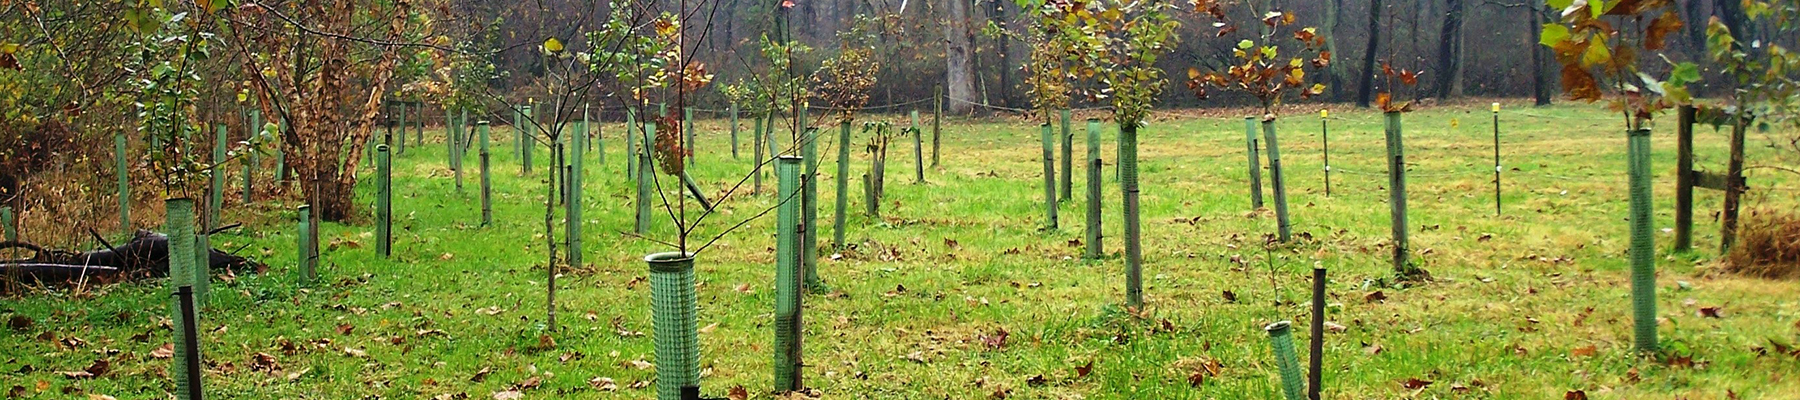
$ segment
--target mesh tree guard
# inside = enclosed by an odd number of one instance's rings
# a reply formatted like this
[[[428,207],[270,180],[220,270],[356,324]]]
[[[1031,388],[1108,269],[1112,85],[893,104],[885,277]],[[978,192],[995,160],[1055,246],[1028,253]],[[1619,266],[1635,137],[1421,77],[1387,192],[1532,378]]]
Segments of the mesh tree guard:
[[[17,219],[15,218],[13,210],[11,206],[0,206],[0,228],[3,228],[4,238],[8,241],[14,241],[18,240],[18,230],[16,224]]]
[[[490,123],[486,120],[477,121],[479,171],[481,211],[481,221],[480,226],[492,226],[492,200],[490,166]]]
[[[1044,177],[1045,209],[1046,216],[1045,225],[1045,230],[1054,230],[1058,229],[1057,208],[1057,178],[1055,168],[1055,158],[1054,154],[1055,148],[1052,125],[1047,122],[1040,126],[1042,151],[1042,161]]]
[[[1391,229],[1393,241],[1392,256],[1392,266],[1399,278],[1406,279],[1417,276],[1420,271],[1409,262],[1410,255],[1407,226],[1405,163],[1403,139],[1402,112],[1389,112],[1384,114],[1386,147],[1388,161]]]
[[[777,244],[777,262],[775,319],[774,384],[776,392],[788,392],[802,389],[801,379],[802,373],[801,349],[802,327],[801,321],[802,283],[801,270],[803,266],[801,240],[805,226],[800,220],[802,214],[798,200],[800,193],[800,172],[802,160],[795,157],[780,157],[775,168],[778,179]]]
[[[202,224],[205,228],[210,229],[218,226],[224,199],[223,194],[225,183],[225,170],[221,168],[217,168],[207,171],[210,177],[209,200],[206,204],[204,218]],[[212,154],[210,161],[215,164],[223,163],[227,159],[226,148],[228,129],[223,123],[216,126]],[[207,291],[205,287],[197,286],[194,290],[203,305]]]
[[[1284,175],[1281,167],[1279,147],[1273,119],[1262,121],[1262,127],[1265,138],[1270,168],[1270,179],[1272,186],[1273,196],[1278,222],[1278,236],[1280,241],[1287,242],[1291,239],[1291,230],[1292,224],[1288,214],[1287,199],[1285,194]]]
[[[453,129],[446,132],[451,167],[453,171],[456,193],[463,193],[463,172],[462,163],[463,155],[461,141],[466,127],[467,109],[462,109],[457,119]]]
[[[1089,260],[1096,260],[1102,257],[1103,250],[1102,241],[1102,170],[1102,164],[1100,144],[1100,119],[1087,119],[1087,182],[1086,247],[1084,255]]]
[[[761,194],[763,171],[763,164],[766,159],[764,156],[764,140],[765,116],[753,116],[752,148],[753,154],[753,185],[752,194]]]
[[[827,290],[818,274],[817,267],[818,252],[817,247],[818,231],[817,227],[818,193],[817,177],[819,164],[816,139],[818,135],[816,128],[807,127],[804,131],[800,144],[805,170],[802,178],[803,192],[802,208],[804,228],[802,238],[802,260],[804,264],[806,290],[822,293]]]
[[[1262,193],[1261,174],[1258,140],[1256,133],[1256,123],[1253,117],[1244,117],[1248,160],[1248,167],[1252,209],[1262,208],[1264,204]]]
[[[317,279],[317,250],[315,240],[315,231],[313,213],[310,205],[300,205],[297,210],[298,228],[297,253],[299,281],[304,285],[311,286]]]
[[[699,349],[697,335],[697,299],[692,257],[681,252],[656,253],[645,258],[649,266],[653,308],[654,340],[657,380],[657,400],[684,400],[683,392],[696,391],[699,385]]]
[[[376,229],[376,252],[385,258],[391,257],[392,237],[391,233],[392,215],[392,179],[391,156],[387,145],[382,144],[376,146],[377,158]]]
[[[117,191],[116,195],[119,206],[119,213],[120,231],[125,234],[131,234],[133,231],[130,218],[131,194],[129,180],[129,159],[126,136],[122,133],[117,133],[115,137],[115,147]],[[10,222],[0,222],[0,224],[6,224]],[[9,234],[8,240],[13,240]]]
[[[584,265],[582,236],[584,187],[584,176],[583,167],[585,155],[585,140],[588,129],[587,122],[583,120],[575,125],[575,134],[570,140],[574,142],[569,148],[570,155],[567,164],[567,189],[568,195],[565,200],[567,255],[567,265],[573,269],[579,269]]]
[[[645,145],[636,155],[638,166],[637,174],[636,207],[636,223],[635,232],[640,235],[648,232],[653,218],[651,204],[652,198],[651,194],[654,175],[651,165],[652,161],[648,144],[649,138],[655,136],[655,125],[646,125],[642,127],[645,141]]]
[[[1124,235],[1126,255],[1127,305],[1134,307],[1142,307],[1144,303],[1142,284],[1142,253],[1139,210],[1139,196],[1137,155],[1137,126],[1121,126],[1119,149],[1119,164],[1123,202],[1124,224]]]
[[[1652,352],[1657,351],[1655,280],[1654,241],[1652,234],[1652,205],[1649,130],[1643,129],[1628,132],[1628,144],[1631,241],[1630,245],[1631,283],[1634,323],[1634,347],[1640,352]]]
[[[637,141],[638,135],[633,133],[633,129],[638,126],[635,119],[635,110],[627,109],[626,114],[627,121],[625,128],[625,133],[627,149],[627,173],[634,181],[640,176],[637,172],[639,166],[639,153]]]
[[[171,322],[176,326],[174,343],[187,343],[191,333],[179,328],[191,323],[190,319],[198,319],[197,315],[181,312],[180,299],[173,296],[186,291],[191,297],[196,266],[194,258],[187,255],[195,254],[194,202],[188,198],[165,199],[166,222],[163,229],[168,236],[169,281],[171,300]],[[195,377],[189,376],[192,372],[185,368],[196,356],[187,345],[177,346],[173,359],[174,365],[170,370],[172,377],[177,383],[177,398],[185,399],[192,398],[186,383]]]
[[[848,181],[852,127],[850,121],[841,121],[840,126],[840,132],[837,149],[838,151],[836,180],[834,227],[834,237],[833,248],[839,250],[845,249],[846,243],[846,221],[848,203],[849,185]]]
[[[1293,344],[1291,329],[1291,323],[1287,321],[1281,321],[1266,326],[1265,330],[1269,334],[1278,369],[1282,380],[1282,389],[1286,400],[1304,400],[1303,379]]]
[[[1071,127],[1072,110],[1060,110],[1061,164],[1059,202],[1066,202],[1073,197],[1072,189],[1073,169],[1072,151],[1073,139]]]
[[[728,110],[729,114],[730,134],[731,151],[733,159],[739,159],[739,113],[737,103],[734,102],[729,104]]]
[[[535,142],[533,139],[537,130],[538,123],[533,119],[533,108],[530,104],[523,108],[523,114],[525,125],[518,130],[521,133],[519,138],[522,162],[522,174],[527,175],[531,172],[533,163],[533,154],[535,151]]]

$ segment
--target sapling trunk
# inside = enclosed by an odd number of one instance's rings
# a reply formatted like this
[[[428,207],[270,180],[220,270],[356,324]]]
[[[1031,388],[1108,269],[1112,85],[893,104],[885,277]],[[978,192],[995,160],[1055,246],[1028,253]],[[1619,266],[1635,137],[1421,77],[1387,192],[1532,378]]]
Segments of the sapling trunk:
[[[1384,115],[1389,175],[1391,231],[1393,239],[1392,266],[1400,279],[1408,279],[1416,277],[1421,271],[1410,263],[1408,237],[1406,202],[1405,160],[1401,119],[1402,113],[1396,112],[1389,112]]]
[[[645,260],[649,265],[652,296],[657,400],[687,400],[683,393],[698,392],[700,372],[697,320],[697,299],[692,255],[675,252],[648,255]]]
[[[133,232],[130,219],[131,195],[129,180],[129,158],[126,138],[123,133],[116,133],[115,138],[115,147],[117,190],[116,196],[119,204],[119,212],[120,232],[128,235]]]
[[[1284,174],[1282,170],[1279,148],[1274,120],[1270,119],[1262,122],[1263,133],[1267,142],[1267,147],[1274,204],[1278,222],[1278,236],[1280,241],[1284,243],[1290,241],[1292,224],[1289,217],[1285,189]]]
[[[377,253],[386,258],[391,258],[392,237],[391,233],[392,217],[392,180],[391,157],[387,144],[377,145],[377,160],[376,229]]]
[[[1132,307],[1140,307],[1144,306],[1142,283],[1142,253],[1139,211],[1137,132],[1138,126],[1121,126],[1119,149],[1119,159],[1124,218],[1124,235],[1126,254],[1127,304]]]
[[[1304,381],[1293,344],[1291,329],[1291,323],[1287,321],[1280,321],[1267,326],[1265,330],[1269,334],[1278,369],[1282,380],[1282,390],[1287,400],[1301,400],[1305,399],[1302,388]]]
[[[641,153],[637,142],[639,135],[633,131],[638,125],[635,119],[635,110],[627,109],[626,114],[627,121],[625,128],[625,133],[627,148],[627,156],[626,158],[628,167],[627,172],[631,179],[636,180],[639,176],[638,169],[641,168],[640,161],[640,157],[636,156]]]
[[[802,371],[801,350],[802,326],[801,322],[803,250],[801,244],[805,225],[801,222],[802,214],[798,198],[801,192],[800,179],[802,160],[796,157],[779,157],[775,167],[778,180],[777,202],[777,261],[775,321],[774,378],[776,392],[788,392],[802,389],[801,378]]]
[[[1045,230],[1053,231],[1058,228],[1057,213],[1057,181],[1054,154],[1055,146],[1053,138],[1053,127],[1047,122],[1041,125],[1042,162],[1044,177],[1044,184]]]
[[[1102,190],[1101,186],[1102,172],[1102,164],[1100,144],[1100,121],[1096,119],[1087,119],[1087,207],[1086,246],[1085,257],[1089,260],[1098,260],[1102,255],[1103,251],[1102,240]]]
[[[490,166],[490,125],[488,120],[479,120],[477,124],[479,146],[478,150],[480,182],[481,219],[480,226],[492,226],[492,200]]]
[[[1652,203],[1649,129],[1641,129],[1628,132],[1628,157],[1629,163],[1631,248],[1630,249],[1632,298],[1634,322],[1634,348],[1641,352],[1654,352],[1658,350],[1655,287],[1655,259],[1652,214]]]
[[[1061,132],[1061,166],[1059,202],[1065,202],[1072,198],[1073,161],[1072,156],[1073,137],[1071,127],[1072,111],[1064,109],[1060,111]]]
[[[1248,167],[1252,209],[1261,209],[1264,204],[1262,192],[1260,158],[1258,153],[1259,149],[1254,117],[1244,117],[1248,160]]]
[[[835,176],[836,186],[835,199],[836,205],[834,219],[834,235],[833,248],[842,251],[846,245],[846,226],[845,222],[847,214],[849,186],[848,182],[849,170],[851,134],[851,122],[846,120],[840,122],[840,134],[838,140],[837,172]]]
[[[874,187],[872,173],[866,173],[861,176],[862,180],[865,198],[865,215],[872,220],[879,218],[879,201]]]

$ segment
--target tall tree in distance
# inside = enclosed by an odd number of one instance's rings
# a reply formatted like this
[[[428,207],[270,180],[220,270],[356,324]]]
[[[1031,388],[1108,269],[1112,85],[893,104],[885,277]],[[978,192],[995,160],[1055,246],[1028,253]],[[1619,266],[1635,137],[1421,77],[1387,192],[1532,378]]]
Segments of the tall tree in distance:
[[[1371,0],[1370,5],[1367,44],[1364,49],[1364,55],[1359,78],[1357,107],[1362,108],[1370,107],[1372,99],[1374,78],[1376,71],[1375,67],[1380,39],[1380,17],[1383,10],[1383,0]]]
[[[1546,47],[1537,45],[1541,40],[1541,29],[1545,5],[1544,0],[1528,0],[1526,10],[1528,17],[1528,24],[1527,28],[1530,40],[1533,84],[1532,91],[1536,106],[1546,106],[1552,103],[1553,92],[1550,86],[1551,73],[1545,55]]]
[[[1447,0],[1439,38],[1439,44],[1437,53],[1439,74],[1435,90],[1438,97],[1443,98],[1462,96],[1462,78],[1463,60],[1465,0]]]
[[[946,47],[945,51],[947,96],[954,100],[949,102],[949,111],[959,114],[968,114],[974,107],[966,101],[975,98],[972,62],[971,32],[969,24],[970,8],[970,0],[946,0],[948,19],[944,24],[944,31]]]

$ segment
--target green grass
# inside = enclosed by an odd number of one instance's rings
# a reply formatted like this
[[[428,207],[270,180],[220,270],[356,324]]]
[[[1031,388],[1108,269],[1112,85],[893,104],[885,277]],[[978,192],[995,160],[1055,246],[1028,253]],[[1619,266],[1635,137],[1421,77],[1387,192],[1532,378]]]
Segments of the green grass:
[[[1610,114],[1587,106],[1511,107],[1503,113],[1505,216],[1493,216],[1490,114],[1484,108],[1436,108],[1406,116],[1413,249],[1437,281],[1407,288],[1375,287],[1390,274],[1387,259],[1388,222],[1380,115],[1338,111],[1331,122],[1332,196],[1324,196],[1319,119],[1302,111],[1280,121],[1282,152],[1296,234],[1312,238],[1268,249],[1261,238],[1275,231],[1274,214],[1249,210],[1241,118],[1158,119],[1141,131],[1147,308],[1136,317],[1124,308],[1118,183],[1106,180],[1105,249],[1114,257],[1092,264],[1079,260],[1085,172],[1076,172],[1076,199],[1062,205],[1063,229],[1043,232],[1038,130],[1022,120],[955,120],[945,123],[943,167],[913,185],[911,145],[894,146],[882,221],[864,218],[860,186],[852,181],[850,249],[820,262],[820,273],[835,293],[806,297],[806,383],[830,398],[912,399],[916,398],[1109,399],[1278,398],[1277,372],[1263,325],[1293,319],[1304,363],[1310,266],[1330,267],[1330,320],[1348,329],[1326,335],[1326,398],[1556,398],[1573,389],[1595,398],[1786,398],[1800,392],[1800,361],[1756,348],[1800,341],[1800,284],[1742,278],[1716,273],[1718,193],[1698,191],[1696,253],[1659,256],[1659,329],[1666,347],[1684,347],[1696,365],[1667,365],[1634,354],[1630,348],[1624,134]],[[619,125],[605,126],[607,164],[590,153],[585,198],[587,266],[559,277],[559,330],[551,333],[544,322],[544,152],[533,175],[520,176],[506,127],[494,129],[495,226],[481,228],[473,151],[462,193],[454,190],[439,132],[397,159],[395,259],[376,257],[370,226],[324,225],[323,284],[307,289],[294,285],[293,199],[232,206],[224,214],[247,228],[212,240],[221,249],[240,247],[272,268],[219,283],[202,320],[208,398],[423,398],[460,392],[480,399],[534,377],[542,381],[526,398],[649,398],[654,371],[632,361],[654,362],[645,254],[672,249],[630,236],[633,214]],[[59,290],[8,300],[3,308],[38,324],[0,337],[0,390],[22,385],[26,398],[68,398],[80,392],[128,398],[162,398],[173,387],[150,352],[170,340],[163,281],[101,287],[87,296]],[[725,237],[700,255],[698,267],[704,393],[714,397],[740,385],[756,398],[770,398],[774,259],[773,214]],[[749,119],[744,121],[743,159],[731,159],[723,120],[705,121],[694,174],[715,198],[750,169]],[[1673,227],[1674,135],[1670,123],[1653,136],[1657,227]],[[737,195],[696,234],[706,238],[775,204],[772,175],[760,196]],[[1800,179],[1752,170],[1752,205],[1792,208]],[[821,243],[829,244],[836,142],[821,144]],[[1722,169],[1725,135],[1701,130],[1701,165]],[[96,379],[74,380],[60,375],[105,358],[113,370]],[[1750,159],[1765,160],[1771,151],[1753,133]],[[1103,124],[1109,176],[1116,132]],[[858,140],[852,172],[859,176],[869,165]],[[257,370],[257,353],[273,356],[277,371]],[[652,237],[672,240],[672,225],[662,219]],[[1723,318],[1699,318],[1698,307],[1723,307]],[[38,337],[79,338],[85,343],[69,348]],[[1410,377],[1435,382],[1419,391],[1401,387]],[[1211,359],[1220,373],[1189,381]],[[617,382],[613,392],[589,386],[599,376]],[[372,180],[363,180],[360,203],[370,208]],[[1673,234],[1658,232],[1658,249],[1667,253]]]

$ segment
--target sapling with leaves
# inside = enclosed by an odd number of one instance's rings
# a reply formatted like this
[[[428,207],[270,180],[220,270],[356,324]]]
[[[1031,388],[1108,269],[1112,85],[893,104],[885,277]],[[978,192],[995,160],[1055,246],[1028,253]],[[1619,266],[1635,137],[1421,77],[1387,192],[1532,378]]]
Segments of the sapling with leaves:
[[[1627,137],[1630,190],[1631,276],[1634,328],[1634,349],[1643,352],[1658,351],[1655,288],[1655,259],[1651,215],[1650,123],[1656,116],[1690,97],[1685,85],[1694,78],[1693,67],[1680,64],[1675,65],[1669,78],[1659,78],[1643,65],[1655,56],[1670,64],[1668,58],[1655,54],[1663,49],[1668,35],[1678,33],[1684,25],[1674,0],[1632,0],[1608,1],[1550,0],[1547,5],[1561,9],[1562,21],[1544,25],[1541,42],[1554,50],[1556,60],[1562,64],[1563,89],[1572,99],[1590,102],[1606,101],[1610,109],[1620,114]]]
[[[1174,33],[1180,24],[1169,14],[1173,6],[1163,2],[1123,0],[1072,1],[1068,0],[1017,0],[1022,9],[1033,10],[1035,28],[1058,46],[1044,47],[1050,51],[1065,51],[1074,96],[1095,103],[1109,103],[1120,130],[1119,159],[1124,216],[1124,238],[1126,249],[1126,305],[1133,308],[1141,308],[1144,304],[1142,289],[1142,251],[1140,226],[1137,159],[1137,132],[1145,123],[1167,80],[1162,69],[1156,66],[1159,58],[1171,51],[1178,38]]]
[[[852,123],[857,114],[869,101],[871,88],[875,85],[880,64],[875,58],[873,49],[860,39],[868,37],[853,31],[839,35],[842,39],[840,51],[837,56],[824,61],[820,69],[812,73],[813,95],[833,107],[833,114],[838,117],[840,131],[836,141],[838,149],[836,181],[837,192],[834,225],[834,248],[841,249],[846,245],[846,227],[850,149]],[[817,283],[816,270],[810,270],[807,279],[813,283]]]
[[[1331,63],[1331,52],[1326,49],[1326,38],[1317,33],[1317,28],[1297,26],[1295,13],[1278,9],[1259,10],[1254,2],[1246,2],[1249,14],[1257,17],[1261,27],[1259,35],[1239,41],[1233,51],[1233,60],[1227,69],[1203,73],[1197,68],[1189,68],[1186,86],[1203,100],[1209,96],[1209,87],[1242,92],[1257,99],[1262,108],[1261,125],[1267,144],[1280,241],[1285,243],[1291,239],[1292,224],[1288,215],[1284,175],[1281,167],[1279,147],[1275,127],[1276,115],[1273,107],[1282,103],[1284,96],[1296,93],[1304,99],[1325,93],[1326,86],[1321,82],[1308,85],[1307,68],[1322,73]],[[1240,31],[1234,19],[1215,1],[1194,1],[1194,11],[1212,16],[1221,36]]]

